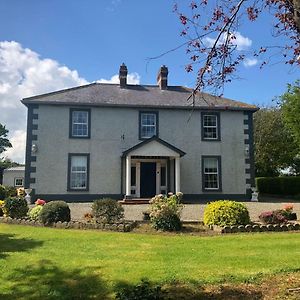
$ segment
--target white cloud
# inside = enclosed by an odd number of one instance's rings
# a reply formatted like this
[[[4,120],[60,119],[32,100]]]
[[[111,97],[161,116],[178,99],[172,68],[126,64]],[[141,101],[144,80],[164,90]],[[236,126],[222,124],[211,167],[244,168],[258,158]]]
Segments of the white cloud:
[[[235,39],[231,40],[231,42],[232,44],[237,46],[237,50],[240,51],[248,49],[252,44],[252,40],[247,37],[243,36],[240,32],[235,32],[231,34],[235,36]],[[206,36],[205,41],[207,45],[208,46],[212,47],[216,39],[211,38]],[[218,45],[224,43],[227,35],[223,34],[221,37],[219,43],[218,41]]]
[[[23,98],[69,87],[86,84],[88,82],[79,76],[77,71],[73,71],[66,67],[51,59],[41,59],[38,54],[30,49],[24,48],[18,43],[14,41],[2,41],[0,44],[0,123],[5,125],[9,132],[9,138],[14,147],[1,155],[7,157],[19,162],[24,162],[25,150],[26,128],[26,107],[19,101]]]
[[[22,45],[14,41],[0,41],[0,123],[5,125],[9,132],[9,139],[14,147],[0,155],[24,164],[25,159],[26,127],[26,122],[27,108],[19,101],[23,98],[75,86],[83,85],[89,83],[83,78],[81,78],[76,70],[71,70],[67,67],[60,64],[56,61],[48,58],[44,59],[40,57],[37,53],[27,48],[23,48]],[[137,85],[140,81],[140,77],[138,73],[132,73],[128,75],[128,83]],[[110,80],[102,79],[96,82],[119,83],[118,75],[114,75]]]
[[[244,66],[247,67],[251,67],[256,65],[257,63],[258,65],[258,60],[255,58],[245,58],[243,62]]]
[[[140,75],[137,73],[136,72],[128,74],[127,79],[128,84],[139,84],[140,82]],[[118,84],[119,82],[119,75],[117,74],[115,75],[113,75],[110,80],[105,79],[101,79],[96,81],[96,82],[101,83],[107,83]]]

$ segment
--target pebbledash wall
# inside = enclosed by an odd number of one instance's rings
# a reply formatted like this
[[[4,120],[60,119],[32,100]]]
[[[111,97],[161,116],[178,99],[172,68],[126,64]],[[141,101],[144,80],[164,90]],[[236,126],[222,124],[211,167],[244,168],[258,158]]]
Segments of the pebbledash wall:
[[[35,197],[40,197],[51,200],[61,199],[68,201],[88,201],[105,196],[121,199],[125,193],[124,188],[125,182],[121,157],[123,152],[139,143],[139,112],[149,110],[158,112],[159,124],[158,137],[187,153],[181,159],[181,190],[184,194],[186,200],[217,199],[251,199],[251,186],[254,182],[254,170],[252,128],[252,117],[253,111],[233,110],[219,110],[221,141],[201,141],[201,114],[203,110],[179,109],[145,108],[97,107],[36,104],[28,104],[28,112],[25,186],[34,189]],[[68,153],[88,153],[90,157],[89,184],[89,191],[71,192],[67,191],[68,165]],[[201,158],[205,156],[221,156],[221,176],[222,192],[202,192],[202,173]],[[91,109],[91,130],[89,139],[75,139],[69,138],[70,109],[77,108]],[[35,151],[31,151],[34,144]]]

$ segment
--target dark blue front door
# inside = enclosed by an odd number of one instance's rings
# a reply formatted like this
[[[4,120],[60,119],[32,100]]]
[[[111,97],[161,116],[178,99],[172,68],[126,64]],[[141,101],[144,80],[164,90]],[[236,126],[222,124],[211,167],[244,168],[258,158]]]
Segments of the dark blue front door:
[[[150,198],[156,195],[156,163],[150,162],[141,162],[140,179],[140,194],[141,198]]]

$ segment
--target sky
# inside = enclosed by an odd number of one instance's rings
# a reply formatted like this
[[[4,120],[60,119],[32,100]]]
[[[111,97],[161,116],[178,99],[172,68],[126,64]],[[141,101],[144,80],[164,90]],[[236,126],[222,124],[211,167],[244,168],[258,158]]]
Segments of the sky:
[[[169,68],[169,85],[195,86],[196,73],[185,73],[185,66],[189,61],[184,47],[156,59],[148,60],[176,47],[185,41],[179,36],[182,28],[177,16],[173,11],[174,1],[168,0],[143,1],[139,0],[37,0],[0,0],[0,123],[6,125],[13,147],[2,155],[20,163],[24,163],[26,131],[26,107],[20,103],[21,98],[61,89],[85,84],[96,81],[118,83],[118,68],[123,62],[127,65],[129,74],[129,84],[156,84],[156,77],[159,67],[164,64]],[[285,92],[287,83],[293,83],[299,76],[299,71],[280,63],[272,64],[260,71],[259,62],[249,55],[238,73],[239,79],[226,86],[224,92],[225,97],[257,105],[271,105],[274,98]],[[242,49],[251,50],[265,44],[275,43],[272,36],[272,19],[263,15],[257,22],[251,23],[247,22],[243,23],[237,34],[237,45]],[[183,7],[188,5],[189,1],[179,0],[178,5]]]

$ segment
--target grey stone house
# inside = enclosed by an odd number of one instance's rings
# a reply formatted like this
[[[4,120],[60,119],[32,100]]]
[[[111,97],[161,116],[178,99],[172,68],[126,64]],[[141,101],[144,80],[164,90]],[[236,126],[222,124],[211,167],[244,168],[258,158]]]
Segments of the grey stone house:
[[[196,94],[194,106],[187,100],[193,90],[180,86],[169,86],[167,81],[168,69],[164,66],[160,68],[157,78],[157,85],[127,85],[127,67],[123,64],[119,71],[120,84],[107,84],[95,83],[22,99],[22,103],[28,107],[25,187],[33,189],[36,197],[52,200],[61,199],[68,201],[88,201],[105,196],[118,199],[129,198],[149,198],[156,194],[182,191],[186,200],[217,199],[250,199],[254,176],[252,115],[257,110],[255,106],[203,93]]]

